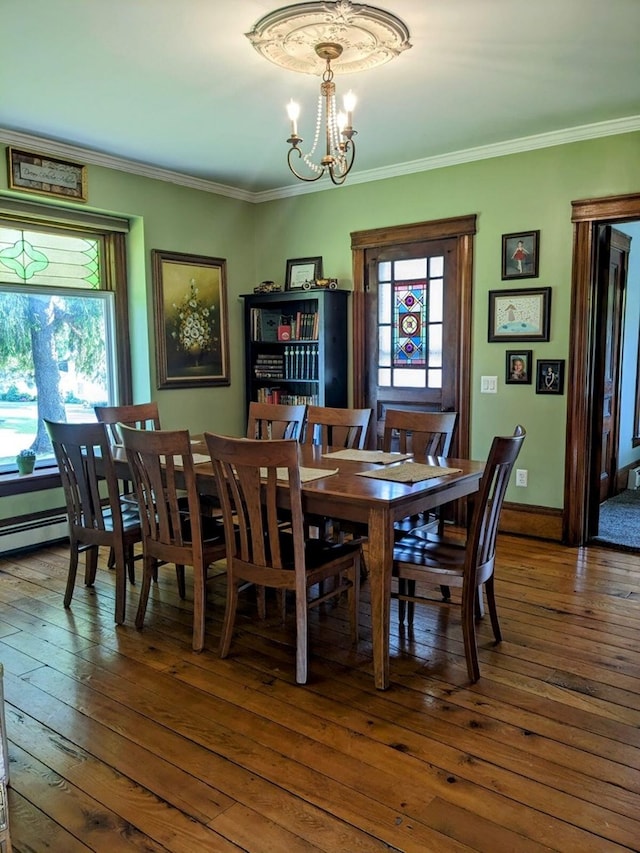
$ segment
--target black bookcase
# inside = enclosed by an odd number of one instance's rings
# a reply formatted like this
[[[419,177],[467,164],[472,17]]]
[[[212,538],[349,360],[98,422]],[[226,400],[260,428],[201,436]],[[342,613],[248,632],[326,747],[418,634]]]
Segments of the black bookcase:
[[[345,408],[348,404],[348,377],[347,314],[349,291],[314,289],[244,295],[245,368],[246,406],[252,401],[294,404],[301,403]]]

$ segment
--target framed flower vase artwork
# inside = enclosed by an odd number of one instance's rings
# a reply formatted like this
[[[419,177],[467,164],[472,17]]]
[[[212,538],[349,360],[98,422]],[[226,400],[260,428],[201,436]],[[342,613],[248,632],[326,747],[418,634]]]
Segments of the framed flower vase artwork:
[[[505,383],[509,384],[528,385],[532,384],[531,368],[532,366],[532,350],[508,350],[506,353],[506,368]]]
[[[488,342],[548,341],[550,332],[551,287],[489,291],[489,309]]]
[[[310,258],[288,259],[286,263],[285,289],[286,291],[303,289],[306,282],[312,282],[319,278],[322,278],[322,257],[308,257]]]
[[[226,272],[226,263],[224,259],[156,250],[152,250],[153,284],[155,315],[157,387],[161,389],[195,386],[230,385]]]
[[[502,280],[521,278],[533,278],[538,277],[539,263],[539,244],[540,230],[523,232],[502,235]]]
[[[564,384],[565,360],[538,360],[536,367],[536,393],[541,394],[562,395],[564,391]]]

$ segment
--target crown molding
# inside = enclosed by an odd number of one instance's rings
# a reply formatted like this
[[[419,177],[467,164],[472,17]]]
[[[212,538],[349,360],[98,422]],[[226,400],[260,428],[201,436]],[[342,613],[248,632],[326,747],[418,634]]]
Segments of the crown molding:
[[[329,190],[336,192],[341,189],[328,182],[321,184],[296,184],[259,192],[252,192],[129,160],[27,134],[6,130],[0,127],[0,143],[37,150],[45,149],[49,154],[150,178],[257,204],[290,197]],[[581,141],[633,132],[640,130],[640,114],[620,119],[589,124],[557,131],[509,140],[485,146],[481,146],[361,172],[351,172],[348,186],[428,171],[480,160],[488,159]]]

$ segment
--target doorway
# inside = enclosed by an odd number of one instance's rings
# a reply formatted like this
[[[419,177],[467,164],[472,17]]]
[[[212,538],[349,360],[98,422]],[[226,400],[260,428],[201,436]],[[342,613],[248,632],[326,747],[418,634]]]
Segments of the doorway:
[[[353,398],[355,407],[374,407],[376,425],[383,419],[386,405],[458,411],[457,451],[463,458],[469,454],[470,343],[471,337],[472,252],[476,223],[476,215],[351,233],[354,289],[353,310]],[[421,292],[427,294],[432,283],[434,294],[442,287],[442,321],[434,313],[430,319],[443,337],[439,365],[437,353],[429,368],[428,356],[424,369],[425,375],[421,389],[393,382],[394,371],[398,368],[400,377],[408,375],[400,354],[389,358],[389,365],[381,363],[386,359],[384,332],[379,332],[379,283],[391,293],[396,283],[398,294],[403,287],[401,276],[406,274],[416,293],[404,288],[412,299]],[[425,276],[413,278],[409,274],[414,264],[425,272]],[[420,341],[429,349],[426,335]],[[372,443],[379,430],[372,429]],[[429,323],[428,311],[424,316]]]
[[[613,317],[621,312],[620,296],[623,291],[618,286],[622,256],[617,254],[618,248],[607,254],[607,226],[640,220],[640,194],[573,202],[574,244],[570,338],[571,355],[567,430],[563,541],[569,545],[584,545],[598,528],[601,498],[616,490],[616,482],[611,480],[611,473],[619,468],[617,437],[608,434],[609,430],[618,431],[619,425],[615,421],[607,422],[608,406],[616,406],[615,400],[608,402],[607,383],[617,383],[616,374],[620,361],[621,343],[615,340],[614,321],[604,323],[603,316]],[[637,424],[633,423],[633,432],[637,433]],[[601,480],[606,469],[604,486]],[[637,410],[637,389],[635,404]]]

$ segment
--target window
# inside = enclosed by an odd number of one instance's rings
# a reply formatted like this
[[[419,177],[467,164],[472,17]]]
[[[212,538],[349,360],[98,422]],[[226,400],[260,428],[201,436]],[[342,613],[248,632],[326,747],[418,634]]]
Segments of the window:
[[[382,387],[409,388],[441,388],[443,361],[443,292],[444,256],[433,256],[390,261],[383,261],[378,264],[378,385]]]
[[[118,280],[116,271],[123,268],[124,237],[121,233],[3,218],[0,222],[0,404],[0,471],[16,471],[16,453],[25,448],[35,449],[37,456],[36,468],[54,464],[53,453],[42,418],[78,422],[96,419],[92,408],[97,404],[117,404],[127,393],[129,360],[126,352],[118,352],[116,328],[126,316],[126,283],[123,276]]]

